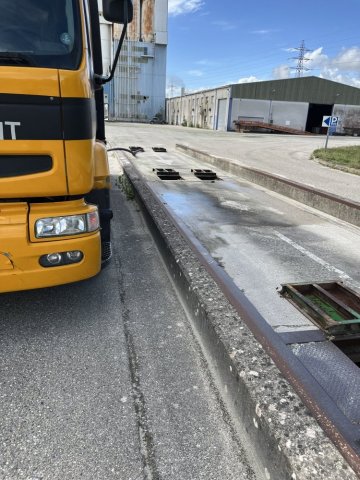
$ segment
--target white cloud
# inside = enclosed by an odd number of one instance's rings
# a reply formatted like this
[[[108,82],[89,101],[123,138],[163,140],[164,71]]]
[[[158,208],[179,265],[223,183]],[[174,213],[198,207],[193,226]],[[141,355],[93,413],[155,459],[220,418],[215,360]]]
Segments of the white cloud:
[[[332,57],[324,53],[324,48],[320,47],[312,51],[305,53],[305,58],[310,59],[304,62],[304,67],[309,69],[309,75],[316,75],[322,78],[358,87],[360,87],[360,47],[351,47],[346,49],[342,49],[336,56]],[[289,78],[297,65],[297,59],[294,57],[292,67],[280,65],[273,69],[273,78],[278,79],[285,78]],[[298,51],[294,49],[288,49],[285,51]]]
[[[168,98],[177,97],[182,95],[183,94],[181,93],[186,91],[181,87],[173,85],[169,86],[170,85],[167,85],[166,90],[166,97]]]
[[[354,76],[346,74],[343,74],[336,69],[326,68],[319,75],[319,77],[341,83],[360,88],[360,79]]]
[[[355,72],[360,72],[360,47],[352,47],[347,49],[343,49],[331,62],[331,65],[336,67],[339,70],[345,70]]]
[[[321,47],[307,55],[312,60],[308,64],[311,69],[319,71],[318,75],[323,78],[357,87],[360,88],[360,80],[359,76],[360,68],[360,47],[351,47],[346,49],[342,49],[336,56],[331,58],[323,53],[323,48]]]
[[[248,83],[261,81],[262,80],[254,76],[250,76],[248,77],[239,78],[238,83]]]
[[[166,95],[168,98],[171,97],[180,96],[181,94],[182,89],[184,89],[185,85],[181,77],[180,77],[173,75],[167,79],[166,91]]]
[[[290,77],[290,67],[287,65],[279,65],[278,67],[274,68],[272,73],[274,79],[285,79]]]
[[[169,4],[168,8],[169,14],[170,15],[176,16],[177,15],[190,13],[199,10],[204,4],[205,3],[201,0],[169,0]]]
[[[258,29],[260,30],[255,30],[250,32],[251,34],[260,35],[266,35],[277,31],[278,30],[268,29]]]
[[[323,47],[319,47],[319,48],[314,50],[310,52],[306,52],[304,56],[305,56],[305,58],[310,60],[303,62],[306,67],[314,69],[315,68],[322,68],[327,65],[329,61],[329,57],[323,53]]]

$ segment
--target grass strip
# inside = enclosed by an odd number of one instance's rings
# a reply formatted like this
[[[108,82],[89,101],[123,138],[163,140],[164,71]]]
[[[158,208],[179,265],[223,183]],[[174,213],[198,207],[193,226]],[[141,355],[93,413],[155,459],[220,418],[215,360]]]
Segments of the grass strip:
[[[323,160],[330,163],[330,164],[347,166],[347,167],[360,170],[360,146],[349,146],[347,147],[342,147],[323,149],[318,149],[313,152],[313,157]]]

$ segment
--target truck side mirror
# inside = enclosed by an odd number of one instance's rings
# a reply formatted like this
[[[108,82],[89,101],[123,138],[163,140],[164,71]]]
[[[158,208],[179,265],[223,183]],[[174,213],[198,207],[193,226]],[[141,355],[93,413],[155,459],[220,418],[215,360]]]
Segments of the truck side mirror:
[[[103,15],[106,20],[112,23],[126,24],[131,22],[133,18],[133,7],[132,0],[103,0]]]
[[[107,77],[95,74],[94,78],[97,85],[103,85],[111,81],[114,76],[120,53],[127,30],[127,26],[133,19],[133,7],[132,0],[103,0],[103,15],[106,20],[112,23],[119,23],[124,25],[121,34],[115,55],[113,64],[111,70],[110,75]]]

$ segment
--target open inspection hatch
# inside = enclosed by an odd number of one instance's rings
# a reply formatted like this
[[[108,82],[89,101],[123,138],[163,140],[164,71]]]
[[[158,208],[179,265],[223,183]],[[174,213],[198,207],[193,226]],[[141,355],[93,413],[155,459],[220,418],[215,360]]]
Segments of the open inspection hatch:
[[[288,284],[283,284],[279,293],[293,304],[317,326],[322,330],[333,343],[360,367],[360,296],[354,291],[337,282],[328,282],[310,284],[306,283]]]
[[[216,172],[213,171],[208,169],[191,169],[191,172],[198,178],[202,180],[208,180],[213,181],[219,179],[219,178],[216,173]]]
[[[180,172],[173,170],[175,169],[167,168],[153,168],[153,170],[161,180],[181,180],[182,178],[179,173]]]
[[[167,149],[163,147],[152,147],[152,150],[155,152],[167,152]]]
[[[133,153],[138,152],[143,152],[145,151],[143,147],[139,146],[129,146],[129,150],[133,152]]]

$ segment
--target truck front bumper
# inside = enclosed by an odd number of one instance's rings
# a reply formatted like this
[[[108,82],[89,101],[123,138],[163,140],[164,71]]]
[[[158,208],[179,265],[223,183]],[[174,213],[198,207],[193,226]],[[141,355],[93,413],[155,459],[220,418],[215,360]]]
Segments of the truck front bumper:
[[[101,265],[101,244],[99,231],[91,233],[68,237],[58,237],[49,239],[33,241],[31,233],[33,226],[29,226],[31,206],[26,203],[19,202],[15,203],[0,203],[0,293],[54,286],[74,282],[92,277],[100,271]],[[60,252],[71,252],[78,251],[82,252],[82,259],[77,263],[47,267],[42,267],[39,260],[42,256]],[[57,203],[56,214],[60,211],[66,214],[70,211],[72,213],[80,208],[83,214],[89,206],[80,201],[74,202],[67,202]],[[49,204],[44,203],[43,207],[37,203],[36,212],[37,217],[49,216]]]

